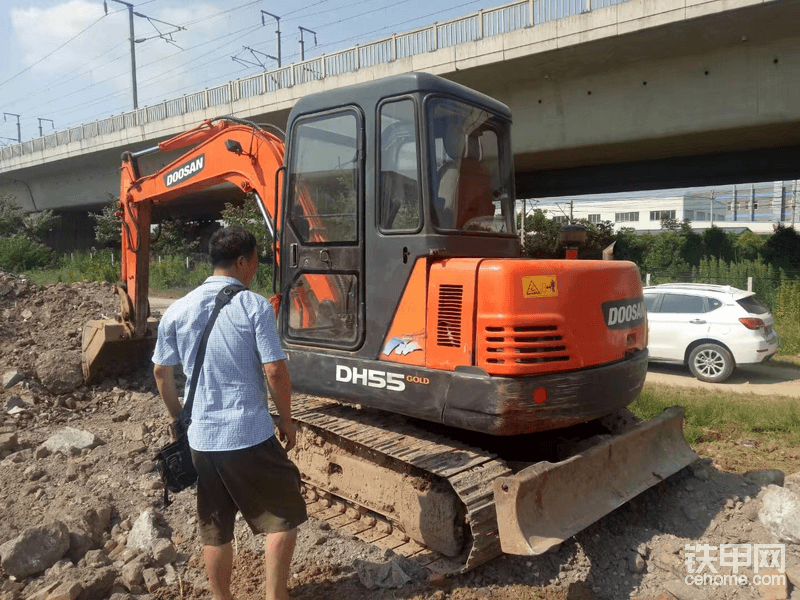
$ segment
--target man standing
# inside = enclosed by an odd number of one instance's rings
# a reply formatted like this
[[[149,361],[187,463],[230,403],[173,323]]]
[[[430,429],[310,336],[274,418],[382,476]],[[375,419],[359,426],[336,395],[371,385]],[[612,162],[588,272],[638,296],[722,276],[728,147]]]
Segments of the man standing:
[[[231,600],[232,542],[236,512],[240,511],[254,533],[265,533],[267,600],[289,600],[286,584],[297,535],[297,526],[307,519],[305,504],[300,492],[300,473],[285,453],[295,445],[296,431],[291,418],[291,381],[276,330],[274,310],[266,298],[244,290],[223,307],[211,331],[203,364],[200,368],[188,436],[197,475],[197,506],[207,574],[215,600]],[[214,308],[216,294],[228,284],[249,286],[259,268],[255,237],[241,227],[227,227],[214,233],[209,244],[213,273],[202,285],[171,305],[160,322],[153,360],[157,386],[171,418],[176,421],[181,410],[174,379],[174,366],[182,364],[188,382],[203,332]],[[265,405],[267,386],[279,413],[278,434],[287,441],[286,451],[275,438],[272,420]]]

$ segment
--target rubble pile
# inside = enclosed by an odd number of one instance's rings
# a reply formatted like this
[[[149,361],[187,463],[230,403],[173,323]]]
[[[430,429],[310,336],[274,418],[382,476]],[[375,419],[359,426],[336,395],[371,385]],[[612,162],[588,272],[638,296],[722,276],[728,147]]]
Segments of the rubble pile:
[[[0,600],[144,600],[211,599],[204,572],[192,490],[173,496],[173,504],[164,507],[162,485],[150,459],[169,440],[163,408],[148,368],[88,385],[70,375],[84,320],[113,316],[119,303],[108,285],[92,283],[35,286],[24,277],[0,274]],[[290,583],[293,597],[359,600],[390,598],[471,600],[495,598],[687,600],[702,599],[800,599],[800,475],[765,469],[741,475],[718,471],[709,460],[701,460],[654,487],[544,555],[536,557],[504,556],[458,577],[444,578],[385,548],[367,544],[314,518],[301,527]],[[236,530],[235,598],[242,600],[263,598],[263,540],[239,521]],[[717,555],[722,544],[759,545],[783,544],[786,580],[766,587],[751,584],[755,575],[775,572],[774,564],[741,563],[736,574]],[[718,574],[748,577],[749,584],[696,585],[685,582],[704,557]]]

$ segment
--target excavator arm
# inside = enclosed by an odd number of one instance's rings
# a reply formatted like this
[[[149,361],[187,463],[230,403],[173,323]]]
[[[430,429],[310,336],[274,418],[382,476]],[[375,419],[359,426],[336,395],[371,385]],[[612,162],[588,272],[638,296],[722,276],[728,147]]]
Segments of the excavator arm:
[[[161,143],[158,147],[136,154],[124,152],[121,170],[120,204],[122,227],[122,280],[130,302],[130,315],[125,315],[125,303],[123,298],[123,323],[128,325],[132,337],[139,338],[145,334],[147,318],[147,296],[149,279],[151,210],[153,204],[167,203],[184,195],[223,183],[234,184],[246,193],[254,191],[274,236],[280,217],[280,203],[275,199],[279,189],[279,172],[283,163],[284,143],[269,131],[221,120],[214,123],[208,120],[198,127]],[[174,150],[194,144],[191,150],[153,174],[144,176],[139,174],[138,157],[155,152]]]
[[[122,157],[119,210],[122,232],[121,286],[115,287],[120,299],[120,314],[115,321],[91,321],[85,326],[83,334],[83,367],[85,379],[90,380],[103,368],[130,360],[132,353],[145,355],[155,342],[156,322],[149,318],[148,300],[151,212],[154,204],[165,204],[191,193],[224,183],[233,184],[246,193],[254,193],[267,225],[276,242],[275,255],[279,256],[278,229],[281,217],[280,195],[284,157],[284,142],[275,135],[252,124],[229,118],[213,121],[209,120],[154,147],[137,153],[125,152]],[[186,153],[153,174],[141,175],[138,159],[147,155],[181,149],[191,147]],[[336,298],[339,292],[325,280],[318,280],[313,290],[314,303],[309,300],[303,311],[313,319],[316,302]],[[300,204],[312,229],[322,230],[311,204],[301,188],[299,192]]]

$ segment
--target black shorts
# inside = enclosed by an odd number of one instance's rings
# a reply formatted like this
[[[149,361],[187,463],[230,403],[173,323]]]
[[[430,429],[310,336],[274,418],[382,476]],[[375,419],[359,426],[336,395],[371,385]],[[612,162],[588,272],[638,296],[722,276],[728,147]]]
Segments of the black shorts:
[[[291,530],[307,520],[306,506],[300,491],[300,474],[298,469],[288,457],[280,442],[273,436],[264,442],[248,448],[230,451],[204,452],[192,450],[193,462],[198,473],[197,494],[197,504],[201,538],[204,545],[219,546],[232,542],[236,512],[240,512],[254,533],[273,533]]]

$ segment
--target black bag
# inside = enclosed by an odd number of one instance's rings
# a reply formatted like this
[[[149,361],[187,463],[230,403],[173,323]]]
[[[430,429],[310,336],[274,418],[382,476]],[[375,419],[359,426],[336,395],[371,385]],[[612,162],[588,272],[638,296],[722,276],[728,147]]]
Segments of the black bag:
[[[215,301],[215,307],[203,333],[195,360],[189,390],[183,407],[176,422],[170,426],[174,433],[176,440],[162,448],[155,457],[156,468],[161,476],[164,486],[164,507],[169,506],[169,492],[176,493],[184,490],[194,484],[197,479],[197,473],[193,464],[190,447],[188,441],[188,427],[191,422],[192,407],[200,369],[202,366],[208,339],[213,326],[222,307],[226,304],[239,292],[246,288],[239,286],[229,285],[222,289],[218,294]]]

